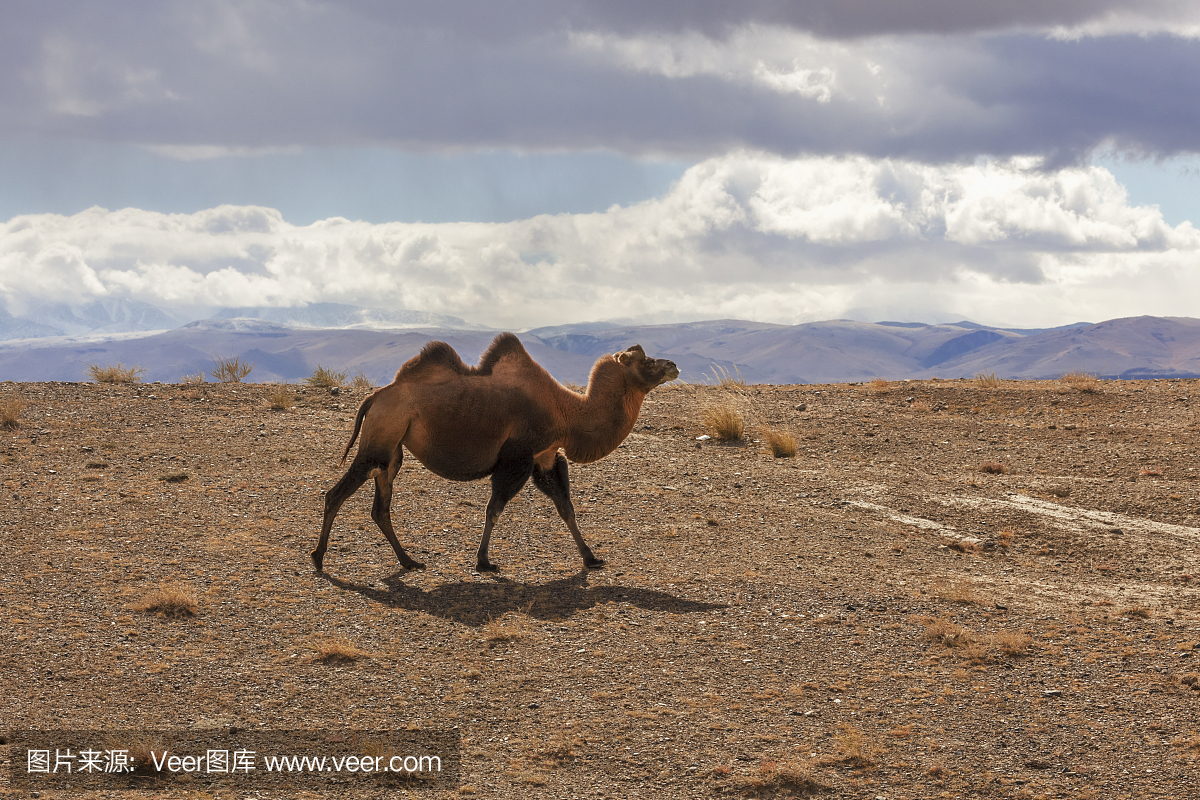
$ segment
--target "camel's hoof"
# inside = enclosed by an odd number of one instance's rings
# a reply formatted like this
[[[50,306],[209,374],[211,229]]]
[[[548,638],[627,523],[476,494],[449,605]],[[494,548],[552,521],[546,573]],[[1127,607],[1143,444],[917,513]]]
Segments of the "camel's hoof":
[[[606,564],[605,560],[593,557],[593,558],[585,560],[585,567],[588,569],[598,569],[603,568]]]
[[[476,570],[478,573],[491,572],[499,572],[499,567],[489,562],[482,562],[476,564]]]
[[[400,564],[403,568],[411,570],[420,570],[425,569],[425,564],[420,562],[410,561],[410,562]]]
[[[319,557],[315,554],[310,554],[316,570],[319,574],[323,572],[323,559]]]

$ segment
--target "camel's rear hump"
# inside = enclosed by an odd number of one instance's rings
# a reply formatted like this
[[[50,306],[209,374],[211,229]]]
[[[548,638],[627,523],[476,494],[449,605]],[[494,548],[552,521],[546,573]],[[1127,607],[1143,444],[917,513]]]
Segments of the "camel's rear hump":
[[[403,381],[428,379],[442,370],[464,376],[491,376],[497,364],[506,359],[510,359],[519,365],[531,365],[540,370],[517,337],[510,333],[500,333],[492,342],[481,356],[479,365],[474,367],[466,365],[456,351],[446,342],[432,341],[425,345],[419,354],[405,363],[397,373],[395,381]]]

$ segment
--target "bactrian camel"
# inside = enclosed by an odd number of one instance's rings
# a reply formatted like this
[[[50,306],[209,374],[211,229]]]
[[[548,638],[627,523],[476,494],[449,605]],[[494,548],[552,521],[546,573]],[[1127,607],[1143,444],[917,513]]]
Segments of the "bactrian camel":
[[[552,501],[570,531],[587,568],[601,567],[605,562],[594,555],[580,534],[570,496],[567,460],[590,464],[615,450],[632,430],[644,399],[650,390],[679,376],[679,369],[669,360],[648,358],[640,345],[597,359],[584,395],[565,388],[531,358],[515,335],[503,332],[489,345],[476,368],[467,366],[447,343],[431,342],[401,367],[392,383],[367,397],[358,410],[352,435],[342,456],[343,464],[361,430],[362,440],[347,472],[326,494],[321,538],[310,557],[321,572],[332,524],[342,503],[373,475],[376,484],[372,516],[405,568],[424,568],[404,551],[392,526],[390,508],[393,484],[402,463],[404,447],[430,471],[449,480],[470,481],[490,476],[492,489],[475,566],[479,572],[496,570],[487,556],[492,529],[505,506],[529,480]]]

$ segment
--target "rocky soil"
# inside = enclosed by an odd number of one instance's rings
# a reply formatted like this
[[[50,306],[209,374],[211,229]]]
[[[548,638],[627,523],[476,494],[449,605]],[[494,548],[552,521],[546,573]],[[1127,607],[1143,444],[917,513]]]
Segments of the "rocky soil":
[[[571,470],[580,526],[607,568],[586,573],[550,501],[529,487],[508,507],[492,542],[498,575],[471,573],[488,485],[445,483],[409,459],[398,477],[394,516],[401,541],[427,570],[404,572],[371,520],[368,487],[343,507],[321,576],[308,559],[319,529],[322,492],[341,476],[337,462],[364,392],[297,389],[295,409],[271,410],[269,399],[280,387],[257,385],[0,384],[0,402],[27,400],[16,428],[0,431],[0,521],[7,567],[0,573],[0,756],[17,768],[21,729],[332,732],[425,729],[461,735],[461,769],[452,789],[393,787],[339,776],[295,796],[655,797],[1038,798],[1196,797],[1200,738],[1200,486],[1196,453],[1200,381],[1101,382],[1094,392],[1055,382],[934,381],[855,385],[664,387],[649,396],[634,434],[607,459]],[[735,409],[749,421],[747,439],[733,444],[706,438],[702,412],[713,405]],[[200,776],[138,792],[146,797],[244,797]],[[162,589],[195,603],[195,613],[172,616],[145,609]],[[761,442],[772,427],[795,433],[798,455],[776,459]],[[4,775],[0,793],[28,795]],[[40,796],[89,796],[42,788]]]

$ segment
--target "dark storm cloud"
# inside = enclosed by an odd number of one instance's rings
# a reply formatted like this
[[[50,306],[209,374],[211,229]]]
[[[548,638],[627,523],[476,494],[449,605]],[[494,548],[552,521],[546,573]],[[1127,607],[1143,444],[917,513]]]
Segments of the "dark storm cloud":
[[[1122,11],[1148,16],[1169,16],[1185,4],[1168,0],[1009,0],[1005,2],[964,2],[960,0],[809,0],[800,3],[781,0],[664,0],[655,3],[642,0],[537,0],[484,4],[462,0],[412,7],[384,0],[350,0],[342,5],[362,14],[390,23],[400,19],[422,26],[453,28],[489,37],[499,34],[519,35],[532,29],[579,28],[607,30],[625,34],[697,31],[717,38],[745,24],[780,25],[833,38],[922,33],[947,34],[1025,28],[1075,27]]]
[[[316,3],[281,1],[122,4],[46,3],[17,6],[0,29],[0,138],[60,137],[163,146],[249,148],[382,145],[418,150],[493,148],[540,150],[599,149],[703,157],[743,146],[782,154],[847,152],[937,161],[1030,152],[1067,162],[1106,142],[1158,155],[1200,149],[1194,98],[1200,88],[1200,41],[1178,37],[1121,35],[1067,41],[1012,29],[1089,24],[1131,4],[1087,2],[979,4],[948,2],[699,3],[551,2],[404,4],[377,2]],[[1137,6],[1170,16],[1173,5]],[[1010,32],[948,36],[932,34],[998,30]],[[768,39],[772,56],[757,55]],[[819,37],[852,37],[833,44]]]
[[[596,18],[618,29],[654,28],[673,31],[686,26],[715,36],[746,22],[788,26],[835,38],[918,33],[963,33],[1019,27],[1036,28],[1079,25],[1113,11],[1138,7],[1127,0],[1060,0],[1054,3],[1037,0],[1009,0],[1005,2],[963,2],[959,0],[895,0],[887,3],[876,0],[818,0],[810,2],[784,2],[769,0],[732,3],[716,1],[697,3],[680,0],[662,3],[640,3],[635,0],[619,0],[611,3],[602,1],[583,4]],[[1144,11],[1171,5],[1163,3],[1142,4]]]
[[[988,43],[987,48],[1006,69],[989,84],[981,81],[970,87],[972,94],[988,106],[1014,109],[1010,120],[1011,130],[1033,132],[1030,143],[1039,152],[1063,151],[1081,150],[1095,144],[1097,136],[1102,130],[1120,147],[1152,153],[1170,153],[1200,150],[1200,105],[1186,100],[1200,92],[1200,42],[1161,35],[1151,37],[1125,36],[1064,42],[1027,37],[1004,37]]]

